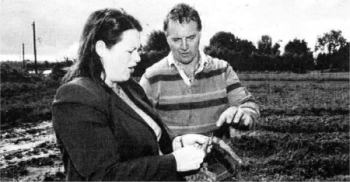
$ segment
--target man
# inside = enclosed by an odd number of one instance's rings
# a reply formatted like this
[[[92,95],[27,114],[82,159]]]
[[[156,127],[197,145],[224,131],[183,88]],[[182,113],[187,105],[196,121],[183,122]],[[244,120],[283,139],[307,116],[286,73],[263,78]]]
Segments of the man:
[[[141,86],[142,86],[155,107],[159,112],[164,122],[170,130],[172,135],[176,136],[191,133],[209,134],[211,133],[228,141],[230,134],[228,126],[243,129],[253,129],[260,114],[252,96],[240,82],[237,75],[226,61],[221,60],[205,55],[203,51],[199,49],[202,25],[198,12],[187,4],[178,4],[169,12],[164,22],[164,29],[171,51],[169,55],[146,70],[140,81]]]

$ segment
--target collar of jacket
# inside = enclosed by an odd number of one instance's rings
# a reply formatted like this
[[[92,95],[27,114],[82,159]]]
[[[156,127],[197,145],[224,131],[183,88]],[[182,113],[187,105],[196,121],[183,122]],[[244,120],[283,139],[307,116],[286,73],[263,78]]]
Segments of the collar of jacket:
[[[171,153],[172,151],[172,147],[168,148],[168,147],[165,148],[161,146],[168,146],[172,141],[172,140],[169,135],[170,131],[162,122],[158,113],[152,106],[152,105],[142,87],[133,79],[130,79],[127,81],[119,84],[121,88],[134,103],[154,120],[162,130],[162,134],[160,139],[159,142],[159,146],[161,147],[161,151],[165,154]],[[133,109],[124,102],[122,102],[126,105],[121,105],[120,108],[132,114],[137,116],[137,118],[143,122],[148,125]],[[121,100],[115,93],[113,94]]]

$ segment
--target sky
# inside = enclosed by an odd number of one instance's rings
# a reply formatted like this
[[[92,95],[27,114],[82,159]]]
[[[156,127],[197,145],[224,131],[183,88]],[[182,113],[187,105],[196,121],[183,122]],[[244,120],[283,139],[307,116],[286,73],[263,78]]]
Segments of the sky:
[[[170,9],[177,3],[184,2],[194,7],[199,13],[203,24],[201,44],[201,48],[208,45],[211,37],[216,33],[220,31],[230,32],[240,39],[245,39],[252,42],[256,45],[263,35],[270,35],[273,43],[278,42],[281,46],[281,52],[288,42],[295,39],[304,40],[308,43],[308,47],[313,51],[318,37],[322,36],[332,30],[341,30],[344,38],[350,42],[350,0],[344,0],[185,0],[79,0],[0,0],[0,61],[7,60],[22,61],[22,44],[25,44],[25,59],[34,60],[33,41],[33,28],[32,24],[35,20],[37,52],[37,61],[62,61],[64,57],[75,58],[78,50],[80,36],[85,22],[90,14],[94,11],[105,8],[121,8],[138,19],[143,26],[142,43],[146,42],[148,35],[155,30],[162,30],[163,20]]]

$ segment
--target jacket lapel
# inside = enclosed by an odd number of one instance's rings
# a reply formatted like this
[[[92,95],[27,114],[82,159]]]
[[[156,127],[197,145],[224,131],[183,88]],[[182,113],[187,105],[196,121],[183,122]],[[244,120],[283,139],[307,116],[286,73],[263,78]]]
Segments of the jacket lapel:
[[[164,154],[168,154],[172,152],[172,145],[168,144],[173,142],[172,141],[169,135],[169,131],[170,131],[162,122],[160,117],[158,113],[152,106],[152,105],[142,87],[135,81],[131,79],[129,81],[122,83],[119,84],[123,90],[128,96],[135,104],[138,107],[151,117],[158,125],[161,129],[162,133],[161,137],[159,141],[159,146],[161,150]],[[129,113],[135,113],[136,117],[134,118],[139,118],[138,120],[143,121],[141,122],[145,124],[151,129],[149,125],[132,109],[124,102],[114,93],[115,97],[118,97],[117,99],[123,102],[123,105],[119,105],[119,109],[120,108]],[[128,110],[130,109],[131,111]]]
[[[112,92],[111,94],[112,104],[117,107],[121,110],[122,110],[127,114],[139,121],[144,122],[142,118],[129,106],[126,102],[119,97],[116,93]]]
[[[160,122],[160,118],[157,111],[155,111],[151,105],[150,100],[149,102],[148,98],[144,92],[143,88],[137,83],[133,80],[130,79],[127,83],[120,84],[120,85],[124,91],[128,96],[135,104],[137,106],[152,118],[158,125],[162,127],[164,125]]]
[[[168,144],[173,142],[172,141],[169,135],[170,130],[162,123],[161,118],[158,113],[152,106],[152,105],[142,87],[135,81],[131,79],[127,83],[120,85],[124,90],[125,92],[134,103],[147,114],[153,118],[153,119],[158,125],[161,129],[162,130],[162,134],[160,139],[158,143],[159,143],[160,150],[165,154],[169,154],[173,151],[172,147],[173,146]]]

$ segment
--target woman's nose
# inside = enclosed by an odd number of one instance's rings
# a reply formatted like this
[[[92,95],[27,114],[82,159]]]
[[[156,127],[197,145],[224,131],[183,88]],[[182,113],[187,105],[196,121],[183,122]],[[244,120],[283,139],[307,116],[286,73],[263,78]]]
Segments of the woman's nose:
[[[135,53],[134,58],[133,58],[136,63],[140,62],[141,60],[140,54],[139,53]]]

